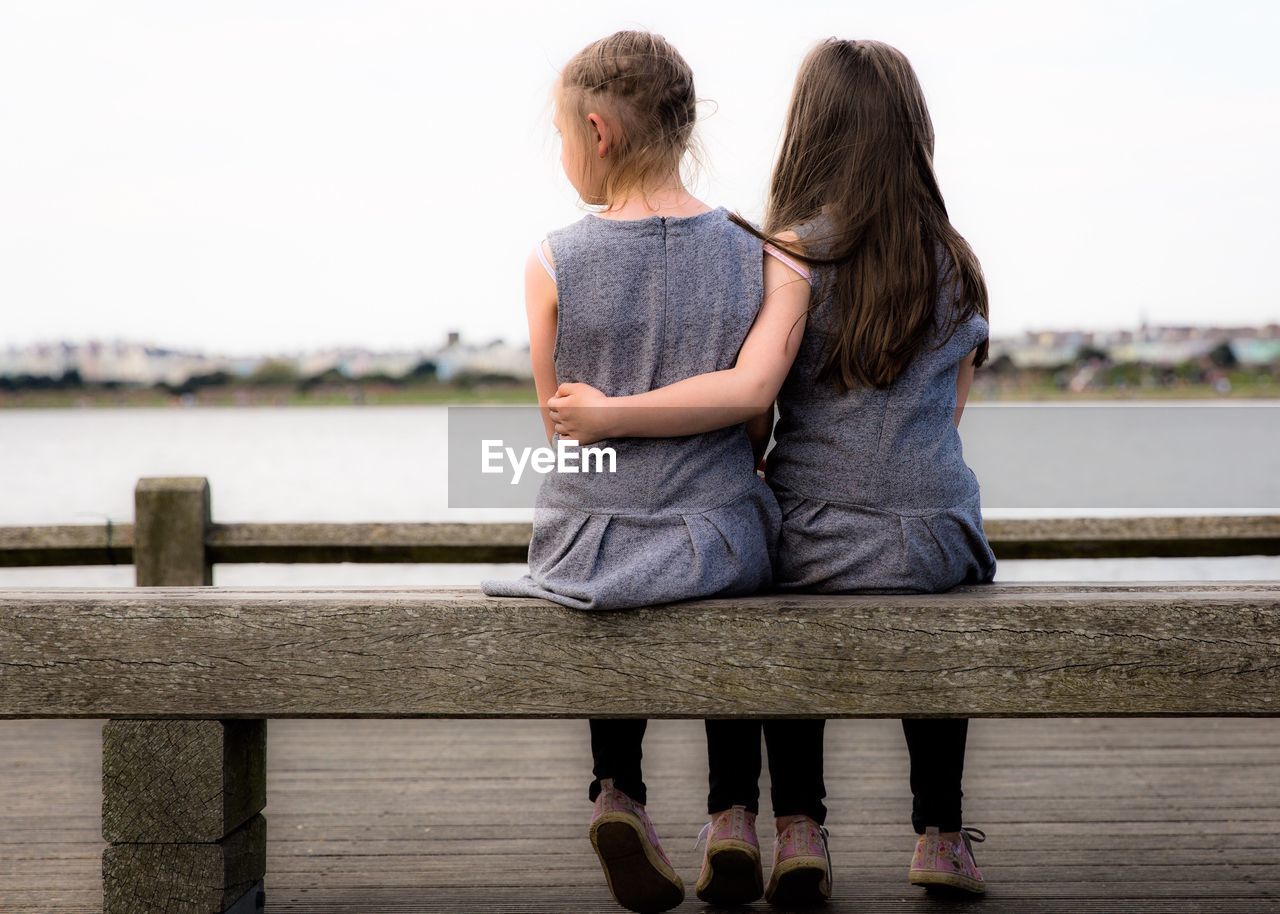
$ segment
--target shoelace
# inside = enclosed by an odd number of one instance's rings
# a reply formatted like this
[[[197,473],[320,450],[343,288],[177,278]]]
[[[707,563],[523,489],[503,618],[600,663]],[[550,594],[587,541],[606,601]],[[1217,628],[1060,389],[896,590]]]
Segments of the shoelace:
[[[828,829],[825,825],[820,825],[819,830],[823,838],[823,844],[827,865],[827,880],[829,892],[834,890],[834,878],[829,846],[830,844],[830,833]]]
[[[969,826],[962,826],[959,831],[963,842],[971,858],[976,866],[976,859],[973,854],[972,845],[972,841],[982,842],[986,840],[985,832],[980,829]]]

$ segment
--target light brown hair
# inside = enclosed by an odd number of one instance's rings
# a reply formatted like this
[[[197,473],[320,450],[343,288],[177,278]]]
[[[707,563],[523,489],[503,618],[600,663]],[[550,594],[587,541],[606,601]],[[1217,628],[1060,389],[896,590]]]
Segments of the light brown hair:
[[[588,203],[610,203],[679,172],[687,154],[693,153],[697,101],[692,70],[675,48],[661,35],[643,31],[620,31],[587,45],[568,62],[560,74],[558,97],[577,133],[564,141],[582,143],[585,150],[592,142],[587,115],[594,112],[610,115],[620,134],[610,151],[599,199]]]
[[[887,388],[938,331],[940,346],[963,320],[988,313],[987,290],[979,262],[965,240],[951,225],[933,168],[934,131],[920,84],[906,56],[881,41],[831,39],[817,45],[801,64],[788,110],[779,155],[772,176],[763,235],[769,237],[811,221],[825,210],[831,231],[805,240],[807,255],[797,255],[832,278],[820,305],[835,308],[836,332],[821,372],[844,392],[860,386]],[[946,290],[956,303],[942,327],[936,319],[937,296]],[[985,341],[975,356],[977,365],[986,359]]]

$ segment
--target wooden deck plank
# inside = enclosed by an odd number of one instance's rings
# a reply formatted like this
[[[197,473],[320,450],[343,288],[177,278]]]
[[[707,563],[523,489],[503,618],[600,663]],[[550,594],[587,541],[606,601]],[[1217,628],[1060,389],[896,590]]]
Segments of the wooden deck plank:
[[[615,914],[585,836],[589,755],[582,721],[291,720],[269,723],[267,910],[272,914],[439,914],[443,912]],[[992,885],[983,914],[1280,912],[1280,727],[1271,719],[975,720],[971,729],[966,802],[967,820],[989,832],[976,851]],[[0,909],[9,914],[96,914],[100,913],[99,721],[0,721]],[[912,844],[904,749],[896,720],[831,721],[827,764],[837,892],[831,912],[939,912],[943,907],[904,882]],[[699,858],[690,846],[702,819],[705,755],[700,724],[690,721],[654,722],[646,748],[653,814],[677,867],[691,883]],[[680,911],[705,910],[692,899]]]

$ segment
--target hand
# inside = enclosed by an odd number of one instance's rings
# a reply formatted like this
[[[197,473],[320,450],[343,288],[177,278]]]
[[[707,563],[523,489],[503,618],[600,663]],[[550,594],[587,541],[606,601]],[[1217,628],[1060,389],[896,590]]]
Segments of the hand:
[[[611,410],[603,408],[609,403],[609,398],[596,388],[584,383],[563,383],[557,389],[556,394],[548,399],[548,406],[554,425],[554,429],[562,438],[575,440],[581,445],[588,445],[612,436],[607,421]]]

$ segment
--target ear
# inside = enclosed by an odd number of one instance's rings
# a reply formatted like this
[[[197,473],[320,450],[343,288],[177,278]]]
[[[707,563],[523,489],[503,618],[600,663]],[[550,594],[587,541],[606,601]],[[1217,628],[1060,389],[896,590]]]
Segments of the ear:
[[[587,118],[594,128],[596,135],[596,150],[599,158],[604,158],[608,152],[612,142],[612,132],[608,124],[602,116],[597,113],[588,113]]]

